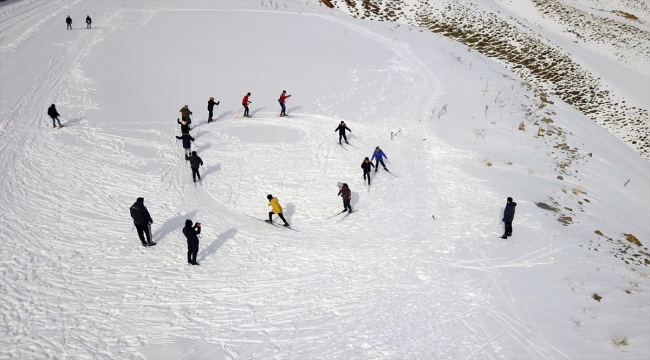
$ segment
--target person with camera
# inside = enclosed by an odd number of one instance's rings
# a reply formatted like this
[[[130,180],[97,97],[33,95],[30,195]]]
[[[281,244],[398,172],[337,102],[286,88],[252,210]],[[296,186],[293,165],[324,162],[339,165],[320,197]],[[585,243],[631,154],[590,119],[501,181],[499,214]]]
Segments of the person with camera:
[[[187,240],[188,250],[187,254],[188,256],[188,264],[195,265],[200,265],[196,262],[196,258],[199,248],[199,240],[198,236],[201,232],[201,223],[197,223],[193,225],[193,220],[187,219],[185,223],[185,227],[181,230],[185,236]]]

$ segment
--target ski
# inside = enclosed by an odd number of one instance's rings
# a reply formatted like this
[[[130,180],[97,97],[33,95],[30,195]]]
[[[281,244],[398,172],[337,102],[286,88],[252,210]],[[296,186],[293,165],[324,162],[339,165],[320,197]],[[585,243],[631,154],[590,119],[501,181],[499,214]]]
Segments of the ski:
[[[249,215],[245,215],[253,219],[265,222],[266,223],[276,227],[285,228],[294,231],[299,232],[298,230],[294,229],[289,226],[289,227],[282,225],[277,224],[269,222],[268,220],[259,219]]]
[[[346,147],[341,144],[343,143],[338,143],[341,147],[347,151],[349,151]]]
[[[326,218],[326,219],[330,219],[335,217],[347,211],[348,210],[344,210],[336,214]]]
[[[346,144],[358,149],[360,149],[360,148],[356,146],[346,142]]]
[[[353,210],[350,212],[348,212],[345,216],[338,220],[336,221],[339,222],[343,220],[351,214],[356,212],[359,210]]]

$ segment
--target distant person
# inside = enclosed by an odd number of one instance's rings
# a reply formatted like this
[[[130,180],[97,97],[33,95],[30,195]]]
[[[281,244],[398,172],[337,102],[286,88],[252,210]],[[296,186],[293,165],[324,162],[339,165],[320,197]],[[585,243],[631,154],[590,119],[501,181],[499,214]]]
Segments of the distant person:
[[[503,221],[505,225],[505,230],[504,234],[501,238],[506,240],[508,236],[512,236],[512,223],[514,218],[515,212],[515,208],[517,205],[511,197],[508,197],[504,213]]]
[[[187,219],[185,223],[185,227],[181,230],[185,236],[187,240],[188,249],[187,253],[188,259],[188,264],[195,265],[200,265],[196,262],[196,258],[199,248],[199,240],[198,236],[201,232],[201,223],[197,222],[194,226],[192,220]]]
[[[272,210],[273,211],[269,212],[269,220],[266,221],[269,223],[273,223],[273,219],[272,216],[273,214],[277,214],[284,223],[285,228],[290,226],[288,222],[285,219],[283,215],[283,210],[280,204],[278,199],[277,199],[270,194],[266,196],[269,201],[268,206],[272,206]]]
[[[278,100],[280,104],[282,109],[281,110],[280,116],[287,116],[286,113],[286,106],[285,104],[288,98],[292,96],[290,95],[286,95],[286,90],[283,90],[282,94],[280,96],[279,100]]]
[[[191,120],[190,115],[193,114],[190,110],[189,111],[188,105],[184,105],[184,106],[180,111],[182,114],[182,119],[186,121],[189,124],[191,124]]]
[[[55,107],[55,104],[51,104],[47,111],[48,117],[49,115],[52,119],[53,123],[53,128],[56,128],[56,122],[58,122],[60,128],[61,127],[62,127],[59,117],[60,116]]]
[[[335,132],[338,131],[339,133],[339,144],[341,144],[341,140],[342,138],[345,140],[346,144],[349,144],[345,133],[346,130],[352,132],[346,125],[343,120],[341,122],[337,128],[336,127]]]
[[[196,151],[191,152],[191,156],[185,155],[185,159],[190,162],[191,167],[192,171],[193,182],[197,182],[196,177],[197,177],[197,175],[200,182],[201,178],[199,171],[199,167],[203,165],[203,162],[201,158],[197,155]]]
[[[191,129],[187,121],[185,120],[181,120],[177,118],[177,123],[181,125],[181,132],[182,134],[189,133]]]
[[[213,109],[215,105],[219,106],[220,101],[217,101],[215,104],[214,97],[210,97],[210,100],[209,98],[207,109],[209,112],[208,122],[212,122],[213,120]]]
[[[144,247],[153,246],[157,245],[152,241],[151,228],[151,224],[153,224],[153,221],[147,209],[144,205],[144,198],[139,197],[134,204],[130,207],[130,213],[138,233],[138,235]],[[146,235],[146,242],[145,239],[145,233]]]
[[[384,163],[383,158],[387,158],[387,157],[381,149],[377,146],[372,156],[371,161],[374,159],[375,161],[376,159],[375,168],[375,172],[377,172],[379,163],[381,163],[384,169],[384,170],[389,171],[386,167]]]
[[[371,184],[371,177],[370,179],[371,168],[374,167],[374,166],[368,157],[365,157],[365,158],[362,164],[361,165],[362,170],[363,168],[364,186],[366,178],[367,176],[368,186],[372,185]]]
[[[87,29],[91,29],[91,27],[92,21],[90,16],[88,14],[86,18]]]
[[[251,101],[249,101],[249,96],[250,98],[251,94],[249,91],[244,97],[242,101],[242,105],[243,105],[245,110],[243,116],[246,117],[250,117],[249,114],[249,110],[248,105],[251,104]]]
[[[66,19],[67,29],[68,30],[72,30],[72,20],[69,14]]]
[[[350,204],[351,198],[351,191],[347,183],[343,183],[342,186],[339,191],[338,196],[342,196],[344,208],[343,212],[347,211],[352,213],[352,209]]]
[[[185,150],[185,156],[190,155],[191,153],[191,144],[195,139],[188,133],[183,133],[182,136],[176,136],[176,138],[183,141],[183,147]]]

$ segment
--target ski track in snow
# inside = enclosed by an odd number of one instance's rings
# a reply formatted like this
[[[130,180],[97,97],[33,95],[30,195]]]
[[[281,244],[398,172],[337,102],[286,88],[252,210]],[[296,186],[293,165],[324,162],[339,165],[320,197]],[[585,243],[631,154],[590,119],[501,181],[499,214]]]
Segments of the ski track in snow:
[[[118,10],[106,16],[97,32],[81,32],[48,60],[46,70],[32,86],[23,91],[11,111],[3,118],[5,143],[0,156],[2,255],[0,288],[3,294],[1,357],[69,356],[79,358],[159,357],[179,346],[202,350],[204,358],[382,358],[511,358],[503,343],[518,347],[530,358],[569,358],[543,338],[542,331],[512,308],[508,285],[499,280],[501,267],[544,266],[552,252],[535,252],[516,259],[500,258],[490,241],[496,234],[484,234],[494,221],[456,204],[494,204],[502,198],[461,170],[458,164],[475,156],[445,143],[420,124],[395,118],[404,136],[389,143],[376,127],[344,119],[354,131],[348,140],[358,148],[340,149],[333,130],[340,118],[296,112],[281,120],[271,112],[258,112],[249,120],[225,118],[212,124],[196,124],[193,133],[207,173],[201,183],[193,184],[174,125],[168,132],[134,127],[129,121],[114,120],[111,131],[84,120],[84,109],[96,106],[88,95],[89,81],[81,71],[92,48],[118,30],[116,20],[181,9],[158,9],[147,11]],[[368,85],[388,94],[397,86],[413,94],[412,101],[387,108],[380,99],[362,106],[361,113],[373,108],[377,117],[401,114],[404,120],[432,105],[443,88],[433,72],[404,45],[334,16],[302,14],[339,24],[389,48],[399,60],[384,82]],[[136,196],[157,193],[145,201],[154,218],[153,233],[159,246],[149,249],[140,248],[127,209]],[[185,244],[179,229],[187,217],[204,223],[198,269],[185,264]],[[374,174],[371,194],[364,191],[360,162],[378,144],[386,144],[387,166],[399,179],[381,170]],[[276,229],[247,217],[267,218],[266,193],[275,194],[284,206],[287,219],[300,233]],[[334,184],[346,178],[353,192],[353,206],[364,209],[342,223],[327,218],[340,208]],[[67,119],[65,128],[52,130],[44,110],[50,102],[62,106],[81,103],[78,119]],[[21,22],[42,16],[52,5],[38,3],[40,7],[26,8]],[[549,239],[553,236],[530,220],[517,224]],[[2,45],[14,24],[4,17]],[[148,140],[147,157],[136,156],[143,139]],[[481,288],[498,289],[496,299]],[[297,191],[310,190],[314,197],[305,198]],[[432,239],[414,244],[413,238]],[[442,214],[433,223],[431,213]],[[377,221],[390,215],[390,223]],[[426,143],[418,136],[426,132]]]

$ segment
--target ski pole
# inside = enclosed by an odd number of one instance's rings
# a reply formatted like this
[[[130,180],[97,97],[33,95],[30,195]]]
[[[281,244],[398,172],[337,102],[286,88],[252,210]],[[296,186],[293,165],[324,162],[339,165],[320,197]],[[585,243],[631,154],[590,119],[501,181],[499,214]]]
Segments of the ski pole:
[[[235,119],[241,112],[244,108],[243,106],[234,116],[233,119]]]

